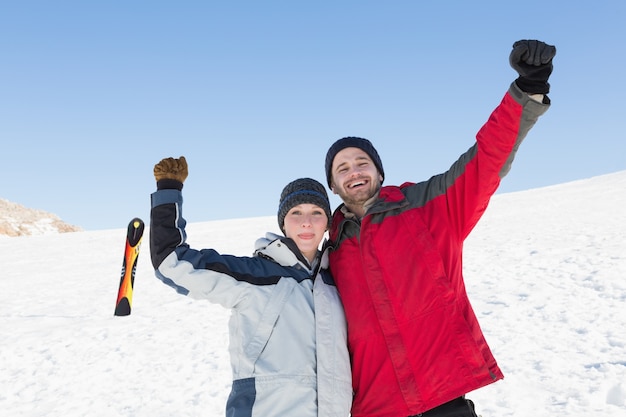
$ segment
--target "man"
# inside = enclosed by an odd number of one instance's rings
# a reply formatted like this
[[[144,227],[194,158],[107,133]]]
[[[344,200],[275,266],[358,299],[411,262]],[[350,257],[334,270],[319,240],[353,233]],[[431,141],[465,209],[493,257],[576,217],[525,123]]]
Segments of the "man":
[[[415,415],[456,417],[475,416],[473,404],[464,394],[504,378],[483,335],[466,293],[462,273],[462,254],[463,242],[484,212],[501,179],[507,174],[519,145],[535,122],[549,108],[549,79],[556,47],[534,40],[521,40],[513,45],[509,63],[520,74],[476,137],[476,143],[455,162],[448,171],[423,182],[381,187],[385,176],[381,159],[370,141],[356,137],[341,138],[331,146],[326,157],[326,173],[329,188],[341,197],[344,203],[334,213],[330,235],[334,248],[330,255],[330,266],[343,302],[348,323],[348,340],[352,363],[354,396],[352,417],[405,417]]]

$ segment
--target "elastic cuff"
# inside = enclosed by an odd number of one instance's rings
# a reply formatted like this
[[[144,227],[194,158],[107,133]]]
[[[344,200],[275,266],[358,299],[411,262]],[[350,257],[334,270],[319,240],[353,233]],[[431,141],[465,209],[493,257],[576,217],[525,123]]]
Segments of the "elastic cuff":
[[[181,191],[183,187],[183,183],[179,181],[172,179],[164,179],[157,181],[157,190],[170,189],[175,189]]]
[[[530,80],[524,77],[518,77],[515,81],[516,85],[524,92],[528,94],[548,94],[550,90],[550,84],[546,81]]]

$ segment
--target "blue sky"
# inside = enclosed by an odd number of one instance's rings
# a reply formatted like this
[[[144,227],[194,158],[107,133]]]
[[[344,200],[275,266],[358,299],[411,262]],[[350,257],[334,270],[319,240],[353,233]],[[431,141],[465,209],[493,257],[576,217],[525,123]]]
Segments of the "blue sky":
[[[540,120],[521,147],[511,172],[503,181],[499,193],[546,186],[626,169],[626,140],[623,129],[626,62],[626,3],[619,1],[580,2],[534,1],[517,2],[319,1],[243,1],[221,2],[199,1],[24,1],[0,4],[0,153],[0,198],[56,214],[64,220],[89,230],[123,228],[135,215],[149,220],[149,194],[155,189],[152,168],[162,157],[186,155],[191,173],[185,185],[185,216],[191,222],[275,215],[281,187],[296,177],[310,176],[324,182],[323,162],[327,149],[337,138],[352,135],[370,138],[382,156],[387,184],[422,180],[443,171],[474,142],[474,136],[517,76],[507,62],[512,43],[519,39],[541,39],[558,47],[551,82],[552,108]]]

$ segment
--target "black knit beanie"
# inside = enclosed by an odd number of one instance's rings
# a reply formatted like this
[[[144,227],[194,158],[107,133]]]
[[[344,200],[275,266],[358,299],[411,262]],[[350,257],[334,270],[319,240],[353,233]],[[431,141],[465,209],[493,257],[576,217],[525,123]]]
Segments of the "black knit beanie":
[[[323,209],[328,219],[330,225],[331,219],[330,202],[325,188],[322,184],[315,180],[310,178],[301,178],[291,182],[285,186],[281,194],[277,216],[280,229],[284,232],[284,219],[290,209],[300,204],[313,204],[318,206]]]
[[[358,137],[345,137],[336,141],[329,149],[326,156],[325,164],[325,168],[328,186],[332,189],[331,182],[332,173],[331,172],[333,161],[338,152],[349,147],[355,147],[364,151],[370,157],[384,181],[384,172],[381,159],[375,148],[369,140]]]

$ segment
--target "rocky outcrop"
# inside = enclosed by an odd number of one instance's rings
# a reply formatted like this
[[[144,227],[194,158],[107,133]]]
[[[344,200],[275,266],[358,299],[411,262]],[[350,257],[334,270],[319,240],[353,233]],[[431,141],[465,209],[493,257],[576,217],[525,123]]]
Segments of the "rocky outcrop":
[[[40,210],[31,209],[0,198],[0,235],[15,237],[20,236],[43,235],[82,231],[80,227],[71,225],[64,222],[56,215]]]

